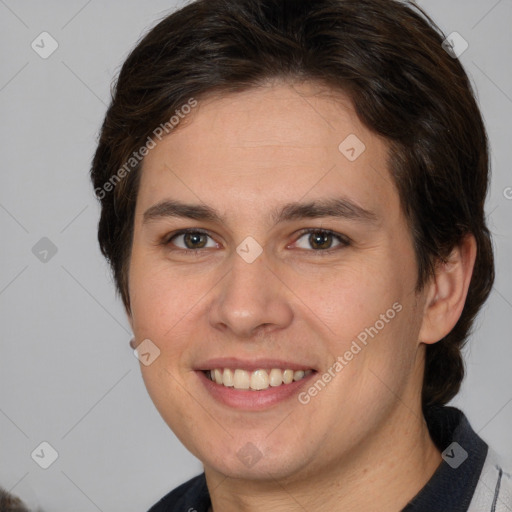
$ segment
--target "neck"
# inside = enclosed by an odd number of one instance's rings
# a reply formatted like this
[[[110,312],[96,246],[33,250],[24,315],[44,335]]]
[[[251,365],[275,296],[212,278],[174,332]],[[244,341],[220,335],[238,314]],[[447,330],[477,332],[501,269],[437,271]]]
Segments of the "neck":
[[[440,453],[431,439],[421,411],[413,411],[399,402],[392,417],[372,436],[346,454],[332,466],[305,470],[282,480],[243,480],[227,477],[210,468],[204,468],[212,502],[213,512],[250,512],[264,510],[268,512],[283,512],[311,510],[327,510],[348,512],[364,510],[374,510],[378,508],[379,512],[395,512],[402,509],[426,484],[441,462]]]

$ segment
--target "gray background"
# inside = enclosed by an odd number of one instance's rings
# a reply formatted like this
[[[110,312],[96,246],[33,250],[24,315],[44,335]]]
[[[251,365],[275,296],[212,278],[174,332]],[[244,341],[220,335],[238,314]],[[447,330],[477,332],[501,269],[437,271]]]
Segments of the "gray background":
[[[157,414],[145,390],[138,365],[128,345],[131,333],[95,239],[98,207],[88,180],[88,168],[95,146],[96,137],[110,97],[110,84],[128,52],[148,28],[179,4],[169,0],[88,1],[46,2],[0,0],[0,39],[3,57],[0,72],[1,159],[0,222],[1,233],[0,298],[1,332],[0,373],[0,485],[23,497],[33,508],[40,506],[48,512],[143,511],[177,484],[201,471],[200,463],[186,452]],[[512,314],[512,199],[511,150],[512,80],[512,0],[425,0],[420,2],[447,34],[457,30],[470,44],[461,58],[477,90],[492,144],[493,179],[487,210],[497,252],[497,282],[490,299],[482,311],[466,354],[468,375],[456,404],[464,409],[477,432],[507,458],[512,461],[512,372],[511,318]],[[39,468],[30,454],[44,440],[57,450],[59,457],[47,470]],[[48,31],[60,46],[48,59],[42,59],[30,46],[42,31]],[[45,236],[57,247],[57,254],[48,253],[46,263],[37,258],[31,249]]]

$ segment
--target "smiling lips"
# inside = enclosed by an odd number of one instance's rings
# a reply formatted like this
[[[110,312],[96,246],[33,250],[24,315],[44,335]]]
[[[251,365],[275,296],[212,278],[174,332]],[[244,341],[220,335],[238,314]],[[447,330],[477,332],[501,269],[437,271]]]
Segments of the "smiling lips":
[[[208,379],[220,385],[240,390],[248,390],[259,391],[268,389],[270,387],[277,387],[291,383],[302,379],[312,373],[312,369],[298,370],[273,368],[269,371],[264,369],[257,369],[253,371],[247,371],[242,369],[218,368],[204,372]]]

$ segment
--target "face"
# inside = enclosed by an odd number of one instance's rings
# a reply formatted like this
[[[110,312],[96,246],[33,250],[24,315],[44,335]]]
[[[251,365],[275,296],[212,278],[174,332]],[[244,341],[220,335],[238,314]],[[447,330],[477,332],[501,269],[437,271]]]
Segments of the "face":
[[[347,98],[311,84],[291,85],[282,83],[202,101],[176,131],[160,142],[145,158],[137,202],[129,277],[131,320],[137,344],[149,339],[152,364],[140,365],[148,392],[163,418],[189,450],[203,462],[207,471],[243,478],[289,478],[320,472],[345,460],[359,448],[369,447],[376,433],[397,422],[400,413],[395,396],[418,398],[421,388],[418,358],[418,334],[422,320],[422,296],[414,294],[417,272],[412,241],[387,164],[387,144],[361,124]]]

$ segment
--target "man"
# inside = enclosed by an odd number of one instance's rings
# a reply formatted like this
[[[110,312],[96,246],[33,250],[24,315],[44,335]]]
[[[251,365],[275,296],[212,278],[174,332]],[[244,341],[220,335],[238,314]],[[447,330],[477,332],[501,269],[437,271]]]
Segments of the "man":
[[[442,48],[443,37],[419,9],[391,0],[197,0],[162,21],[141,41],[123,65],[90,173],[102,208],[98,241],[110,263],[129,318],[146,387],[160,414],[181,441],[204,464],[204,473],[164,497],[151,511],[317,510],[370,511],[506,511],[512,504],[510,479],[460,411],[444,406],[457,393],[463,376],[462,349],[476,314],[490,292],[494,277],[493,252],[483,210],[488,182],[488,154],[485,130],[465,72],[456,58]]]

